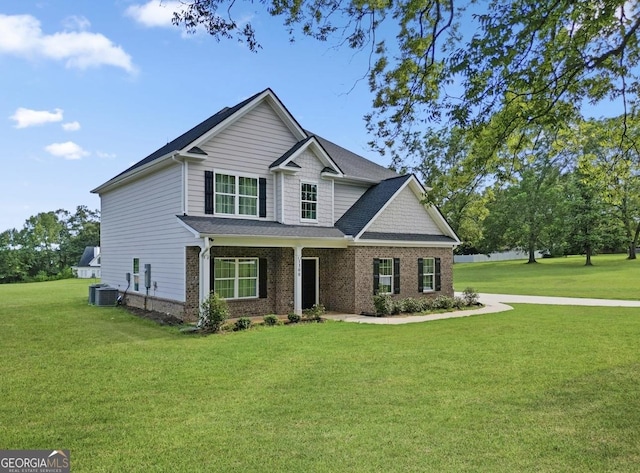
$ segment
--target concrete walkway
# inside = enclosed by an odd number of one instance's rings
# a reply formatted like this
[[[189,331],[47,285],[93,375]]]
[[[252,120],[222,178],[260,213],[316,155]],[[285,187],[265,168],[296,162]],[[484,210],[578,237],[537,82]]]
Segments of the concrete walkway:
[[[414,316],[373,317],[350,314],[328,314],[325,318],[350,322],[376,324],[386,324],[393,325],[422,322],[442,319],[462,317],[507,311],[514,309],[508,303],[585,306],[632,307],[640,307],[640,301],[580,298],[534,296],[480,293],[479,300],[485,306],[479,309],[448,312],[444,313]]]

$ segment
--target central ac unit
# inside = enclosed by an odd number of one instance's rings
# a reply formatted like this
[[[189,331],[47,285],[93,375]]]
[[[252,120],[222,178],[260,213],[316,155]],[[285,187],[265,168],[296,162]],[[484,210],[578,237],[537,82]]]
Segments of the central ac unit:
[[[105,287],[96,288],[95,299],[95,306],[114,306],[117,300],[119,291],[115,288]]]

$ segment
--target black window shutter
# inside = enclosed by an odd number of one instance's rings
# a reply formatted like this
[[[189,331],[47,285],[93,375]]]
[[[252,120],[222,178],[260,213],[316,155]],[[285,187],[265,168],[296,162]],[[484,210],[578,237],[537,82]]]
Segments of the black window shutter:
[[[440,292],[441,288],[441,259],[439,258],[435,258],[435,290]]]
[[[210,289],[209,287],[210,292],[215,292],[215,259],[214,257],[210,257]]]
[[[267,205],[266,178],[259,178],[259,217],[263,218],[267,216]]]
[[[400,259],[398,258],[394,258],[393,260],[394,282],[393,293],[396,294],[400,294]]]
[[[204,204],[205,208],[205,214],[214,214],[214,173],[211,171],[205,171],[205,200]]]
[[[259,298],[267,298],[267,258],[259,258],[259,279],[258,283],[259,289]]]
[[[375,296],[378,292],[379,286],[379,267],[380,261],[378,258],[374,258],[373,261],[373,293]]]
[[[421,293],[424,291],[424,287],[423,282],[424,278],[423,277],[423,258],[418,258],[418,292]]]

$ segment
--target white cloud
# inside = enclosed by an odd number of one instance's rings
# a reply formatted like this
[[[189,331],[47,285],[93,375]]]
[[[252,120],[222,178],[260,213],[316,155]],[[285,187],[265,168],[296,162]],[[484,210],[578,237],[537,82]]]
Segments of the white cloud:
[[[172,20],[174,12],[184,10],[184,5],[179,1],[172,0],[172,1],[149,0],[146,4],[135,4],[130,6],[126,9],[125,14],[144,26],[149,27],[168,27],[172,26]]]
[[[11,54],[19,57],[32,58],[42,57],[48,59],[64,61],[67,67],[84,69],[106,65],[122,68],[130,73],[135,73],[136,69],[129,54],[102,34],[83,31],[64,31],[48,35],[43,33],[39,20],[30,15],[0,15],[0,54]],[[83,26],[88,27],[88,20],[83,24],[81,17],[77,17],[74,23],[75,27]]]
[[[117,155],[114,153],[108,153],[100,151],[97,151],[96,154],[99,158],[106,159],[111,159],[116,158]]]
[[[21,107],[20,106],[10,118],[16,122],[15,128],[22,128],[54,122],[58,122],[63,120],[63,110],[56,108],[53,112],[33,110]]]
[[[77,31],[83,31],[88,30],[91,25],[90,21],[86,17],[82,16],[73,15],[64,19],[62,23],[63,27],[68,30]]]
[[[63,158],[67,160],[78,160],[91,154],[75,143],[70,141],[62,143],[54,143],[47,146],[44,149],[48,152],[54,156]]]
[[[74,122],[69,122],[62,124],[62,128],[66,131],[76,131],[80,129],[81,127],[79,122],[77,121],[72,121]]]

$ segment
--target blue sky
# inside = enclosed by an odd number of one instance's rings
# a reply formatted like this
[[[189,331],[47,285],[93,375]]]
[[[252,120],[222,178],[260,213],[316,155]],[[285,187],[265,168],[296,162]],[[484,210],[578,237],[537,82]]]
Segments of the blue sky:
[[[362,118],[369,108],[371,99],[366,81],[358,81],[366,71],[368,56],[303,38],[291,45],[279,20],[251,11],[249,2],[237,11],[239,18],[251,18],[264,48],[256,54],[234,40],[217,42],[206,34],[187,35],[180,29],[170,25],[168,7],[158,8],[159,1],[137,0],[25,0],[0,3],[0,140],[3,146],[3,164],[0,176],[0,231],[22,227],[28,216],[61,208],[72,211],[80,204],[99,210],[99,198],[89,191],[222,108],[271,86],[301,125],[383,165],[389,164],[368,149],[368,139]]]
[[[361,80],[367,69],[368,55],[298,36],[292,45],[279,19],[273,19],[247,2],[238,2],[235,19],[250,19],[264,48],[256,54],[233,40],[218,42],[204,33],[189,35],[170,24],[171,10],[179,1],[161,0],[6,0],[0,3],[0,140],[3,150],[0,178],[0,231],[22,227],[27,218],[40,212],[61,209],[72,211],[80,204],[99,210],[99,198],[89,191],[224,107],[230,106],[270,86],[302,126],[385,166],[388,161],[369,150],[363,115],[370,111],[371,101],[367,80]],[[622,113],[619,107],[585,107],[585,113],[598,116]]]

